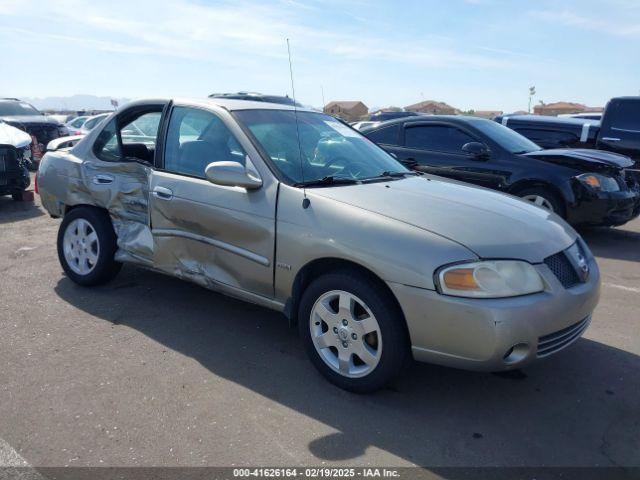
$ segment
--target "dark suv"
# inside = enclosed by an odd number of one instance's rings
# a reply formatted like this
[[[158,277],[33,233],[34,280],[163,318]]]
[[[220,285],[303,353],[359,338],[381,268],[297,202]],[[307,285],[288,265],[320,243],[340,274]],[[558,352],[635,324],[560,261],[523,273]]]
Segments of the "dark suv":
[[[633,161],[623,155],[596,150],[561,149],[545,150],[525,137],[498,123],[481,118],[461,116],[420,116],[395,120],[362,129],[362,133],[415,170],[464,181],[515,195],[556,213],[575,225],[622,225],[640,214],[640,187],[632,175],[628,175],[625,169],[633,165]]]
[[[43,114],[30,104],[14,98],[4,98],[0,100],[0,119],[6,123],[27,132],[32,137],[33,141],[31,147],[32,159],[38,162],[44,153],[47,145],[50,141],[69,134],[67,128],[55,120]]]

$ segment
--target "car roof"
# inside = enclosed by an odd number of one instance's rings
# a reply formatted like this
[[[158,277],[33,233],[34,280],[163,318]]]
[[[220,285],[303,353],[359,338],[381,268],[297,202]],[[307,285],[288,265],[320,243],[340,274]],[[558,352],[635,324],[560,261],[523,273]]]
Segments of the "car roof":
[[[176,103],[205,107],[216,106],[224,108],[229,111],[252,110],[281,110],[319,113],[314,110],[301,107],[294,108],[293,106],[282,104],[257,101],[223,98],[201,98],[177,97],[172,99],[167,98],[161,99],[149,99],[137,100],[126,104],[126,108],[134,106],[154,105],[166,103],[172,100]]]
[[[488,121],[492,121],[487,119],[478,117],[463,115],[419,115],[417,116],[410,116],[393,119],[376,123],[376,125],[364,127],[360,132],[369,132],[377,129],[396,124],[412,123],[443,122],[466,123],[470,123]]]

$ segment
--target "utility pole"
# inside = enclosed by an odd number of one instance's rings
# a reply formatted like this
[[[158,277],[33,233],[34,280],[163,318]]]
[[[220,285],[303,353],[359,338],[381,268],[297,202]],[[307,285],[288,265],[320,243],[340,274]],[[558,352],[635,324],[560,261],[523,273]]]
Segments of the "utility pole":
[[[535,86],[531,86],[530,88],[529,86],[529,96],[528,113],[531,113],[531,108],[532,98],[535,94],[536,96],[536,91]]]
[[[326,104],[325,105],[325,100],[323,86],[321,85],[322,104],[323,110],[324,108]]]

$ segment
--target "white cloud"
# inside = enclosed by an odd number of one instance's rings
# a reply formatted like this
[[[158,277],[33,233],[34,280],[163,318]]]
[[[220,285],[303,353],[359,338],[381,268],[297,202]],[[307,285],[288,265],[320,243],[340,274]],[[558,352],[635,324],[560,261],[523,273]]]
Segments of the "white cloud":
[[[533,11],[528,13],[533,17],[544,22],[569,27],[575,27],[615,36],[631,38],[640,38],[640,18],[637,14],[633,15],[633,11],[632,6],[639,6],[640,2],[636,2],[633,5],[630,3],[625,7],[632,12],[626,11],[627,15],[635,16],[637,20],[630,23],[628,18],[623,19],[607,17],[606,11],[603,15],[597,18],[581,14],[566,10],[560,11]]]
[[[14,1],[0,0],[0,13],[31,19],[20,24],[21,31],[25,34],[29,24],[38,25],[37,34],[54,42],[76,42],[76,46],[139,55],[157,55],[207,61],[225,61],[243,65],[243,58],[279,59],[286,58],[285,38],[291,38],[294,55],[299,62],[311,62],[317,54],[329,55],[337,61],[376,60],[386,62],[395,62],[422,67],[464,67],[477,68],[510,66],[514,62],[495,52],[473,52],[474,47],[460,49],[434,42],[432,37],[404,39],[400,35],[373,36],[363,21],[355,22],[350,31],[308,26],[301,21],[301,16],[317,9],[316,5],[294,0],[282,0],[276,4],[260,4],[244,2],[220,3],[213,5],[184,0],[171,0],[160,4],[151,0],[135,2],[95,2],[79,0],[63,0],[52,5],[47,2],[24,0],[18,4]]]

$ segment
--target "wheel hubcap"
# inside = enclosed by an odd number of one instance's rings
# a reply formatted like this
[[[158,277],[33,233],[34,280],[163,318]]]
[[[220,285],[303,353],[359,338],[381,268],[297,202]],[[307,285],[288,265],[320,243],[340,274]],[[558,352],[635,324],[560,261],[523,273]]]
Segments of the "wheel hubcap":
[[[65,259],[71,270],[80,275],[87,275],[93,270],[98,260],[99,252],[99,243],[97,235],[93,226],[85,219],[79,218],[72,221],[67,227],[63,239],[63,251]]]
[[[552,205],[549,200],[542,196],[536,195],[527,195],[521,198],[528,201],[540,207],[553,212],[554,210]]]
[[[382,349],[382,341],[380,327],[374,315],[365,303],[354,295],[345,291],[335,290],[323,294],[315,303],[310,314],[310,329],[313,343],[319,355],[326,364],[335,371],[344,376],[353,378],[366,376],[375,369],[381,357]]]

